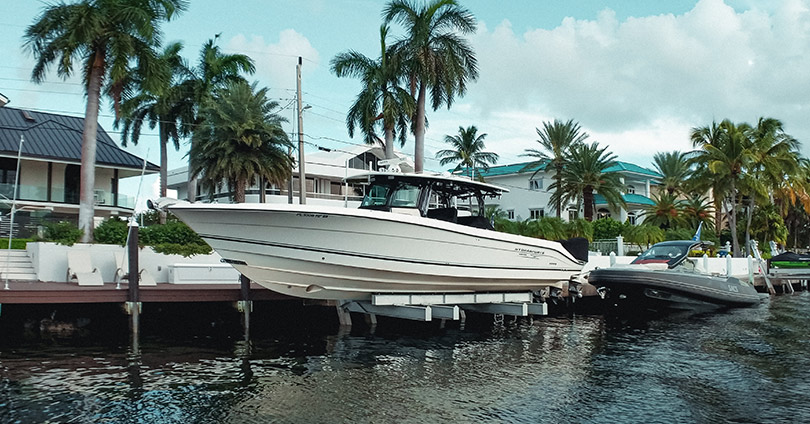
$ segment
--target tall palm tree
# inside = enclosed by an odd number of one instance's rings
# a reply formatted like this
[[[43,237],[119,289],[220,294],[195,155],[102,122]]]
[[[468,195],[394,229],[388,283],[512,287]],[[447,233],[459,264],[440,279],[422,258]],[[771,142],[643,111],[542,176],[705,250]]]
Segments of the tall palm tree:
[[[572,120],[564,122],[555,119],[553,122],[543,121],[543,129],[535,128],[540,139],[536,140],[544,150],[532,149],[527,149],[524,155],[538,159],[526,165],[522,170],[536,169],[535,174],[540,171],[542,165],[549,163],[554,170],[554,179],[556,183],[557,191],[562,185],[562,176],[565,160],[565,156],[571,147],[585,142],[589,136],[586,132],[582,131],[580,125]],[[554,207],[557,218],[561,217],[561,196],[552,196],[555,200]]]
[[[474,16],[454,0],[431,0],[426,4],[420,4],[411,0],[392,0],[383,10],[384,20],[386,24],[396,21],[404,27],[405,37],[394,44],[393,49],[402,55],[412,96],[416,98],[416,109],[412,124],[415,137],[414,158],[416,172],[423,172],[427,90],[430,90],[432,109],[436,110],[443,105],[450,107],[455,97],[464,95],[469,81],[477,79],[478,75],[477,59],[471,46],[460,34],[469,34],[475,32],[476,24]]]
[[[724,120],[719,124],[711,127],[693,128],[690,138],[694,147],[701,148],[693,157],[693,161],[703,168],[696,174],[705,176],[714,182],[719,182],[713,188],[713,195],[717,198],[726,199],[730,202],[729,211],[729,227],[731,231],[733,255],[739,257],[740,249],[737,231],[737,217],[738,187],[752,158],[748,136],[751,127],[746,123],[735,124],[728,120]]]
[[[167,189],[168,154],[167,150],[169,142],[173,142],[175,150],[180,150],[180,139],[188,136],[194,122],[194,114],[193,103],[181,85],[189,72],[184,60],[180,55],[183,46],[179,41],[165,47],[157,62],[169,76],[163,80],[161,85],[150,89],[139,77],[134,82],[136,92],[124,100],[121,107],[121,116],[114,121],[114,128],[122,127],[122,145],[126,146],[129,140],[134,144],[138,143],[143,125],[147,124],[151,129],[158,127],[160,150],[160,196],[165,198]]]
[[[794,178],[802,176],[800,163],[799,142],[794,138],[784,132],[782,123],[778,119],[761,117],[756,125],[749,130],[749,140],[752,159],[748,173],[748,177],[743,180],[747,189],[748,201],[746,208],[746,248],[748,249],[751,233],[752,218],[754,213],[755,202],[758,198],[766,205],[774,205],[774,192]],[[795,184],[794,189],[802,189],[804,184]]]
[[[213,39],[209,39],[201,48],[197,65],[190,69],[191,74],[182,85],[185,93],[190,96],[196,110],[195,119],[195,129],[203,122],[202,116],[199,112],[203,106],[211,100],[215,91],[232,83],[247,82],[243,74],[252,75],[255,71],[255,63],[249,56],[242,54],[224,54],[216,44],[219,33]],[[188,200],[193,202],[196,197],[196,179],[191,177],[189,172],[188,193]],[[194,137],[191,142],[194,149]]]
[[[201,176],[203,187],[212,191],[226,182],[234,193],[234,203],[244,202],[247,185],[257,177],[279,184],[291,177],[293,161],[285,150],[293,145],[280,124],[286,120],[275,112],[278,108],[278,103],[267,98],[267,88],[257,90],[256,83],[249,85],[244,82],[234,82],[216,90],[212,99],[206,102],[200,112],[202,125],[193,134],[194,141],[190,153],[191,177]]]
[[[688,179],[691,173],[689,164],[683,152],[676,151],[670,152],[659,152],[654,155],[653,160],[655,168],[662,176],[661,181],[661,185],[670,195],[683,192],[685,183]]]
[[[608,172],[607,169],[615,165],[616,155],[606,151],[607,147],[600,147],[596,141],[592,144],[580,143],[571,147],[565,157],[560,188],[557,182],[552,183],[550,187],[554,192],[551,200],[567,203],[581,199],[584,206],[584,217],[589,221],[593,221],[594,209],[594,196],[597,192],[605,198],[609,206],[614,208],[627,206],[622,194],[626,189],[621,180],[618,172]]]
[[[99,110],[102,88],[105,84],[109,84],[116,111],[119,105],[123,81],[133,68],[143,71],[147,82],[155,82],[149,71],[155,59],[154,48],[160,44],[161,38],[160,23],[170,20],[175,14],[185,9],[187,2],[183,0],[84,0],[74,3],[58,3],[46,6],[32,25],[26,27],[24,48],[37,58],[32,74],[32,80],[37,83],[43,82],[50,66],[55,63],[57,67],[57,74],[64,79],[69,78],[74,72],[74,61],[78,61],[82,70],[87,99],[82,137],[79,226],[83,231],[82,242],[92,242],[94,214],[94,195],[96,144]]]
[[[490,164],[494,164],[498,162],[499,157],[496,153],[484,151],[485,147],[484,140],[487,135],[486,133],[478,134],[476,126],[473,125],[466,128],[460,126],[458,135],[446,135],[444,141],[453,147],[449,149],[442,150],[436,153],[436,158],[440,160],[440,164],[444,166],[451,163],[458,162],[454,171],[457,171],[464,167],[471,170],[471,178],[475,180],[475,172],[477,165],[487,170]]]
[[[380,140],[375,131],[378,122],[382,123],[386,159],[394,158],[394,142],[398,132],[400,144],[404,145],[408,127],[408,121],[415,109],[415,101],[408,91],[400,86],[402,68],[398,56],[387,50],[386,43],[388,28],[385,24],[380,29],[381,56],[375,61],[354,50],[338,54],[331,62],[332,70],[338,77],[350,76],[362,78],[363,87],[347,115],[346,122],[349,135],[353,138],[356,125],[364,135],[366,144],[375,144]]]

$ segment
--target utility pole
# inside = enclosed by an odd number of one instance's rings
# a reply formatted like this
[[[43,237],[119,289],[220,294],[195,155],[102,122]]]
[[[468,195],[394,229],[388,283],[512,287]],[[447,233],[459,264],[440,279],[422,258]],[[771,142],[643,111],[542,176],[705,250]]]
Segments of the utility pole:
[[[299,55],[297,69],[297,97],[298,119],[298,138],[299,160],[298,166],[299,170],[299,204],[303,205],[306,204],[306,181],[305,174],[304,151],[303,126],[303,110],[302,99],[301,76],[302,58]]]

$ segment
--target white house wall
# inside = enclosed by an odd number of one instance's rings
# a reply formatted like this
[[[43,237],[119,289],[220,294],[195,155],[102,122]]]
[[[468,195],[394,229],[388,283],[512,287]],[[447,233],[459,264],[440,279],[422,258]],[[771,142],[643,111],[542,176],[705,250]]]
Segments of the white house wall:
[[[542,180],[543,188],[539,190],[529,190],[529,181],[532,173],[528,173],[513,174],[498,176],[487,177],[486,181],[492,184],[500,186],[511,191],[502,195],[500,201],[486,202],[489,203],[498,204],[501,209],[506,212],[510,210],[514,210],[514,220],[522,221],[530,218],[530,210],[535,209],[543,209],[546,216],[556,216],[555,212],[549,207],[550,194],[547,188],[551,181],[547,173],[543,172],[537,173],[534,179]]]

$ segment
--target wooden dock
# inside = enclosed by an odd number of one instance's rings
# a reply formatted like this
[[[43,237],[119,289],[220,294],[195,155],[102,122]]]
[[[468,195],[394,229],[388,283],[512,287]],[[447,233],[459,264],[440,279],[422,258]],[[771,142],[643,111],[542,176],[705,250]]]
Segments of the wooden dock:
[[[128,284],[106,283],[102,286],[88,287],[74,283],[29,281],[9,281],[9,289],[0,288],[0,304],[64,304],[87,303],[123,303],[128,301]],[[242,300],[241,287],[237,284],[172,284],[162,283],[155,286],[139,286],[139,300],[144,303],[161,302],[173,303],[186,302],[234,302]],[[250,283],[250,299],[258,301],[273,300],[289,300],[293,298],[267,289],[255,283]]]

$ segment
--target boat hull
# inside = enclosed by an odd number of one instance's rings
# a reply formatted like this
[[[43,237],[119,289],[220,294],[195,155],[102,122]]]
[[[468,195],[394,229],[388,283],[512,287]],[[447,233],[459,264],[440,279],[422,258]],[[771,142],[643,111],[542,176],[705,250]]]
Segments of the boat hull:
[[[623,309],[641,310],[646,309],[695,309],[719,307],[739,307],[755,305],[761,301],[761,297],[752,285],[741,281],[734,277],[721,277],[697,273],[662,270],[632,269],[628,268],[604,268],[591,271],[587,281],[598,289],[604,288],[606,299]]]
[[[582,269],[583,263],[575,259],[559,243],[484,230],[420,217],[377,211],[298,205],[215,205],[191,204],[174,206],[169,209],[199,234],[228,262],[250,279],[272,290],[299,297],[322,299],[366,299],[375,293],[411,293],[500,292],[536,290],[558,284]]]

